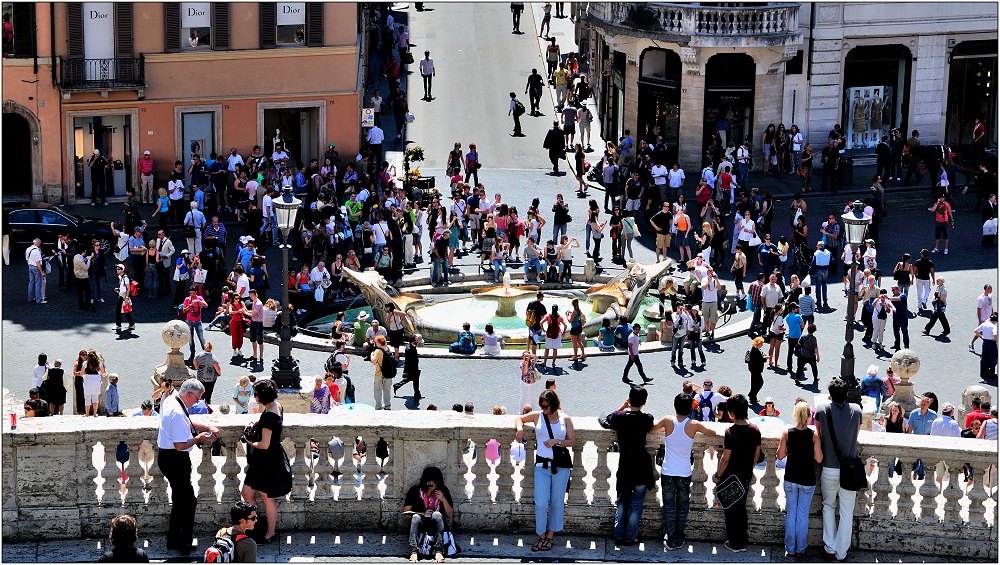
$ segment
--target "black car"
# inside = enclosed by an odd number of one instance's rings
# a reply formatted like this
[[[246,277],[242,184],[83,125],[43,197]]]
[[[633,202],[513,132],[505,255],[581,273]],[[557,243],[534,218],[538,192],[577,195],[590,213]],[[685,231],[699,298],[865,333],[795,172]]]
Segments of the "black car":
[[[101,241],[101,250],[108,251],[117,240],[111,229],[111,221],[93,217],[82,217],[72,214],[53,204],[37,202],[14,202],[3,204],[3,235],[9,236],[10,251],[24,250],[36,238],[41,240],[44,248],[48,250],[55,247],[60,234],[65,234],[81,243],[88,243],[94,239]]]

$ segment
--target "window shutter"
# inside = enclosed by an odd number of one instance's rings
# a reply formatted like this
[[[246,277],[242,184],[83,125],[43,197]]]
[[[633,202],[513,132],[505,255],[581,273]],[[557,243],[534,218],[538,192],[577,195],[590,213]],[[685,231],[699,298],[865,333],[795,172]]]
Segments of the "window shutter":
[[[35,3],[22,3],[18,2],[13,4],[13,52],[13,56],[17,58],[33,57],[35,54]]]
[[[133,15],[133,3],[116,3],[114,6],[115,28],[116,34],[116,56],[120,58],[133,58],[133,39],[134,20]]]
[[[69,2],[67,6],[68,40],[68,59],[82,59],[84,55],[83,16],[83,7],[81,2]]]
[[[180,35],[180,3],[176,2],[166,2],[164,5],[164,52],[178,52],[181,50]]]
[[[305,18],[306,34],[306,45],[310,47],[319,46],[323,46],[323,3],[317,2],[310,2],[305,4],[306,8]]]
[[[217,2],[212,4],[212,19],[211,23],[212,47],[215,50],[227,50],[230,48],[229,35],[229,13],[230,7],[229,3],[223,3]]]
[[[259,5],[260,39],[260,49],[271,49],[276,48],[276,4],[272,2],[264,2]]]

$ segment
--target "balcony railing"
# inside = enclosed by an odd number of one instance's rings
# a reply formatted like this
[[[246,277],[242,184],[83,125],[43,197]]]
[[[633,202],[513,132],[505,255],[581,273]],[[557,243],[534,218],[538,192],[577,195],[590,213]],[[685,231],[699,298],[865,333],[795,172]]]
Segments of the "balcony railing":
[[[526,427],[526,460],[514,463],[508,450],[514,432],[512,416],[465,416],[448,412],[405,412],[323,415],[286,413],[282,441],[292,463],[293,487],[289,497],[278,501],[279,529],[399,530],[402,499],[427,464],[440,467],[455,500],[455,531],[464,533],[534,531],[534,433]],[[166,480],[156,462],[157,418],[87,418],[65,416],[19,420],[16,432],[4,426],[2,446],[2,528],[4,541],[105,536],[112,517],[123,512],[134,514],[145,531],[165,531],[170,509]],[[871,463],[870,488],[858,493],[851,538],[860,549],[879,549],[887,542],[908,553],[996,563],[997,555],[997,490],[983,475],[997,460],[996,441],[862,432],[859,456]],[[616,436],[598,425],[595,417],[576,417],[576,445],[566,508],[566,532],[579,535],[609,535],[613,524],[618,455],[607,450]],[[213,532],[228,519],[229,507],[237,500],[247,459],[237,438],[254,416],[214,414],[200,417],[220,428],[222,449],[215,453],[209,444],[192,451],[192,481],[197,493],[196,531]],[[767,461],[756,468],[748,502],[750,542],[781,545],[784,532],[783,467],[775,458],[781,429],[763,428],[762,451]],[[726,538],[722,513],[716,505],[711,478],[721,456],[723,424],[710,424],[721,437],[695,439],[688,534],[691,539],[721,541]],[[660,489],[648,489],[640,531],[648,540],[661,536]],[[809,544],[820,543],[822,492],[818,483],[810,511]],[[367,455],[357,467],[351,456],[352,439],[359,434],[368,444]],[[342,439],[347,451],[339,460],[328,456],[327,443],[334,435]],[[927,472],[920,482],[911,478],[910,467],[920,457]],[[120,440],[131,448],[124,470],[115,457]],[[486,447],[492,437],[500,441],[500,457],[493,462]],[[647,447],[651,455],[664,439],[662,434],[648,436]],[[381,438],[389,445],[386,459],[376,457],[376,442]],[[943,492],[938,492],[937,463],[945,462]],[[972,467],[968,485],[961,472],[964,463]],[[888,476],[896,459],[904,472]],[[312,438],[320,445],[318,453],[309,452]],[[470,440],[476,444],[477,459],[471,458]]]
[[[798,4],[774,4],[758,7],[712,7],[693,4],[654,3],[622,3],[604,2],[590,4],[589,14],[591,18],[616,26],[654,33],[663,33],[687,36],[713,37],[795,35],[798,30]]]
[[[138,58],[124,57],[97,59],[81,59],[60,57],[60,89],[65,91],[96,90],[124,90],[145,88],[145,77],[144,58],[141,54]]]

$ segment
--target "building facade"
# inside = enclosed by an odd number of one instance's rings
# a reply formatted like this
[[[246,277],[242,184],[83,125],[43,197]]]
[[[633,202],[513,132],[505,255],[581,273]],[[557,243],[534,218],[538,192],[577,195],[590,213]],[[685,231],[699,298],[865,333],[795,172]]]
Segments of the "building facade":
[[[908,133],[917,128],[924,143],[970,143],[975,116],[986,123],[988,146],[996,147],[997,4],[990,3],[685,3],[590,3],[577,5],[583,19],[578,38],[588,50],[599,113],[607,140],[618,140],[628,128],[637,140],[659,134],[683,167],[701,167],[705,148],[714,132],[737,145],[748,136],[756,149],[768,124],[798,125],[809,142],[822,147],[835,123],[843,125],[852,154],[872,154],[879,137],[895,126]]]
[[[86,173],[86,161],[96,148],[115,164],[108,194],[119,197],[138,182],[136,165],[145,150],[150,150],[155,162],[154,187],[164,186],[176,159],[188,164],[194,152],[205,158],[214,151],[224,155],[233,147],[245,157],[257,144],[269,155],[277,141],[283,142],[291,158],[298,163],[321,157],[330,142],[341,152],[353,154],[359,146],[364,70],[364,13],[357,3],[171,3],[4,3],[3,125],[7,151],[4,156],[4,196],[68,204],[90,197],[90,175]]]

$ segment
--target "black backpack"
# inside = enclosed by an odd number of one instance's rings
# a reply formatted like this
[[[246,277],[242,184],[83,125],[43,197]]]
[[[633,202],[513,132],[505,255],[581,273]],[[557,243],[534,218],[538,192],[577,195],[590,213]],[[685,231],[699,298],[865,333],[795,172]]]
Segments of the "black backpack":
[[[525,108],[522,103],[518,100],[514,99],[515,105],[514,114],[519,115],[521,115],[525,113]]]
[[[382,349],[382,358],[380,366],[380,369],[382,373],[382,377],[386,379],[395,379],[398,370],[396,360],[392,353],[387,349]]]
[[[356,403],[355,391],[355,387],[350,377],[343,374],[343,378],[344,378],[347,384],[346,386],[345,397],[350,403]]]

